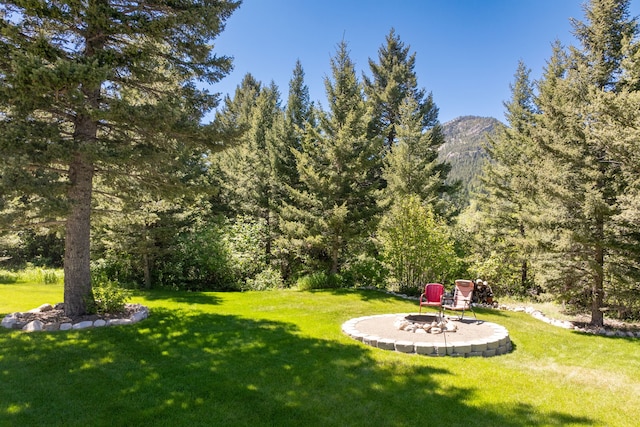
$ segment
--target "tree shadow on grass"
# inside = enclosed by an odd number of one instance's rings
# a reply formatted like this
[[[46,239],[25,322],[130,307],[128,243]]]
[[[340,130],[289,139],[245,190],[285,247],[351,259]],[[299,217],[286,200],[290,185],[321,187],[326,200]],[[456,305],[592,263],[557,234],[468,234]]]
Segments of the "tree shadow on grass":
[[[370,289],[336,288],[338,289],[330,289],[314,290],[309,292],[316,292],[329,293],[333,295],[357,295],[364,301],[389,301],[393,300],[402,301],[407,301],[414,302],[400,296],[385,292],[384,290]]]
[[[222,300],[213,293],[209,292],[161,290],[153,290],[152,292],[140,291],[136,291],[135,295],[138,296],[143,297],[147,300],[152,301],[171,301],[179,303],[195,304],[218,305]]]
[[[30,334],[0,331],[0,393],[3,397],[0,407],[0,425],[57,425],[74,426],[165,425],[169,426],[226,425],[250,426],[263,425],[293,426],[306,425],[338,426],[351,425],[426,425],[527,426],[577,424],[595,424],[594,420],[557,412],[542,413],[530,405],[476,407],[469,401],[476,391],[468,381],[451,387],[452,372],[438,367],[410,364],[380,363],[370,355],[373,350],[358,343],[346,344],[303,336],[294,324],[214,314],[190,313],[185,315],[159,308],[149,318],[135,325],[67,332]]]

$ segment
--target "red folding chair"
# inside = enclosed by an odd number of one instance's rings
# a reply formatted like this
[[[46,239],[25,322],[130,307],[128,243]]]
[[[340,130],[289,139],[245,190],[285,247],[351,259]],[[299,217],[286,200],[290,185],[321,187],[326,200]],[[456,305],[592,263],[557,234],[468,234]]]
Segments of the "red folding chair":
[[[444,292],[444,285],[437,283],[430,283],[425,286],[424,292],[421,295],[419,300],[420,304],[420,314],[421,312],[422,306],[438,307],[440,310],[440,316],[441,314],[442,303],[442,299]]]

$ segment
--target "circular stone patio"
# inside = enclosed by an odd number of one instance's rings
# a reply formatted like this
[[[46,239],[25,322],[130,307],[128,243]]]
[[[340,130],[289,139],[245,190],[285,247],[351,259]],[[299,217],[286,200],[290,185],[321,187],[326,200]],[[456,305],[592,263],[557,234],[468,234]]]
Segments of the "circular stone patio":
[[[449,318],[457,327],[456,332],[444,332],[436,334],[412,332],[398,329],[395,324],[397,320],[406,319],[409,315],[411,320],[423,323],[437,319],[435,315],[411,313],[375,315],[356,318],[349,320],[342,325],[342,331],[353,338],[368,345],[385,350],[392,350],[404,353],[413,353],[432,356],[446,356],[471,357],[476,356],[489,357],[508,353],[513,348],[507,329],[498,324],[470,319],[457,320]]]

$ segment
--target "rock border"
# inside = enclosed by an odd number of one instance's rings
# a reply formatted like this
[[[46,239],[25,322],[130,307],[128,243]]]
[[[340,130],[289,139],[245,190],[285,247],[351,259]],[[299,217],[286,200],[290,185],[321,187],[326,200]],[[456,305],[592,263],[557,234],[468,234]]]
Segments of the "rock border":
[[[20,321],[20,312],[11,313],[5,316],[1,322],[1,326],[10,329],[21,330],[26,332],[68,330],[76,330],[109,326],[128,325],[136,323],[147,318],[149,314],[149,308],[140,304],[126,304],[125,307],[131,313],[128,317],[112,318],[99,318],[95,320],[82,320],[75,322],[57,322],[45,323],[38,319],[27,322],[26,324]],[[39,313],[54,310],[50,304],[45,304],[35,309],[29,311],[29,313]]]
[[[543,313],[541,311],[529,306],[525,307],[524,306],[512,307],[501,305],[498,309],[503,310],[517,312],[524,312],[539,320],[554,326],[583,333],[612,337],[640,338],[640,330],[636,331],[628,331],[603,327],[596,328],[592,328],[577,326],[573,322],[564,320],[559,320],[548,317]]]
[[[493,334],[485,338],[477,338],[462,342],[458,341],[449,343],[437,341],[421,341],[398,340],[364,333],[357,329],[357,324],[363,320],[376,319],[391,321],[399,317],[411,315],[407,313],[390,314],[366,316],[350,319],[342,324],[341,331],[354,339],[370,346],[385,350],[390,350],[405,353],[411,353],[436,357],[441,356],[466,357],[491,357],[505,354],[511,351],[513,347],[507,329],[500,325],[489,322],[482,322],[493,329]],[[426,336],[421,333],[421,337]]]

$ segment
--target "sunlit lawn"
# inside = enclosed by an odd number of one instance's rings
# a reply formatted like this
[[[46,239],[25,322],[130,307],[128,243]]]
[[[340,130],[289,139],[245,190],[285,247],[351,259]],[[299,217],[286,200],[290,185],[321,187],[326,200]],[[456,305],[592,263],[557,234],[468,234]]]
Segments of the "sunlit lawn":
[[[62,332],[30,333],[0,329],[0,426],[58,425],[63,426],[193,426],[197,425],[344,426],[393,426],[426,425],[453,426],[520,426],[575,425],[635,426],[640,409],[640,340],[589,336],[550,326],[523,313],[478,310],[480,318],[506,326],[516,349],[510,354],[491,358],[434,358],[379,350],[359,343],[340,332],[342,322],[363,315],[415,311],[417,304],[376,291],[348,291],[221,293],[152,292],[135,294],[134,301],[150,306],[151,317],[135,325]],[[0,315],[62,301],[62,285],[29,285],[17,283],[0,285]]]

